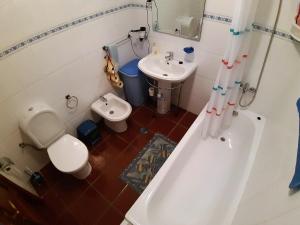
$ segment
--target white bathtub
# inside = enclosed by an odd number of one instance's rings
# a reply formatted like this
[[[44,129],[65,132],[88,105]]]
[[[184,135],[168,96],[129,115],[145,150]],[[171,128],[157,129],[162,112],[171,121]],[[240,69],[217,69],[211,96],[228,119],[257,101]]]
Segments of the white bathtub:
[[[201,126],[204,116],[204,111],[200,114],[187,133],[166,162],[145,190],[126,215],[126,220],[132,224],[137,225],[227,225],[231,224],[240,200],[246,185],[247,180],[254,161],[264,126],[265,120],[262,116],[246,111],[239,111],[239,115],[235,117],[231,128],[227,130],[217,139],[208,138],[205,140],[200,139],[200,132]],[[225,143],[220,140],[221,136],[225,138]]]

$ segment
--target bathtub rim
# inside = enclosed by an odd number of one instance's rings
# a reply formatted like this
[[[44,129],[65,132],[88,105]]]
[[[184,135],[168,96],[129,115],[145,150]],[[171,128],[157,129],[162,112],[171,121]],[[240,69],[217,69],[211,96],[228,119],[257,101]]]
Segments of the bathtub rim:
[[[198,127],[205,118],[206,110],[206,106],[204,108],[178,144],[168,159],[138,199],[125,215],[125,219],[133,225],[149,225],[148,210],[148,204],[152,197],[156,192],[165,176],[167,176],[170,169],[172,165],[183,150],[186,144],[195,132]],[[253,123],[255,131],[254,132],[253,141],[250,148],[249,158],[248,159],[247,164],[244,170],[244,174],[241,180],[239,189],[227,214],[222,225],[231,225],[236,213],[243,194],[246,188],[246,185],[248,180],[254,163],[261,139],[266,121],[266,118],[263,116],[248,110],[236,110],[239,114],[243,114],[250,119],[251,123]],[[134,218],[138,218],[143,223],[140,223]],[[260,118],[259,122],[256,121],[259,116]]]

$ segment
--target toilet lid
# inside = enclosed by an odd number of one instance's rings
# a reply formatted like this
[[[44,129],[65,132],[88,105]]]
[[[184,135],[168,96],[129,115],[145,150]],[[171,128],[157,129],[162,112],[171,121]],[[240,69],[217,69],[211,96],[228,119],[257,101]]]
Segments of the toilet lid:
[[[51,145],[50,145],[47,150],[51,161],[56,168],[62,172],[69,173],[74,172],[80,169],[85,165],[88,159],[88,152],[87,148],[81,141],[74,137],[68,134],[66,134],[59,139]]]

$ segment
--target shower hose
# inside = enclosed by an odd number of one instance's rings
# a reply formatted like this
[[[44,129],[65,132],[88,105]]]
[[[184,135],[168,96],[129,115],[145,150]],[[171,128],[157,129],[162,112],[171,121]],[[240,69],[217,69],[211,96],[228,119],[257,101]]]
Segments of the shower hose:
[[[243,88],[242,94],[239,100],[239,106],[243,108],[250,106],[254,101],[256,97],[261,81],[266,65],[267,60],[270,53],[271,45],[272,45],[277,28],[281,10],[282,4],[282,0],[279,0],[279,4],[276,16],[275,22],[273,27],[272,32],[269,43],[267,49],[266,54],[264,58],[262,68],[261,68],[259,76],[258,81],[255,88],[248,88],[246,84],[245,83],[246,87]],[[252,92],[253,94],[251,100],[245,104],[242,103],[244,97],[248,92]]]

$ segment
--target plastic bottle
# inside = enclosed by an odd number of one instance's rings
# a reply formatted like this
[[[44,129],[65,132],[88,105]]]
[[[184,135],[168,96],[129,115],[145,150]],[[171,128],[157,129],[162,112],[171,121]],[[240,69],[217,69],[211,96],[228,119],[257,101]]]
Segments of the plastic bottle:
[[[193,62],[194,60],[194,48],[192,47],[186,47],[183,49],[185,53],[184,60],[184,61],[189,62]]]
[[[157,55],[159,52],[158,48],[155,42],[153,42],[152,47],[152,54]]]

